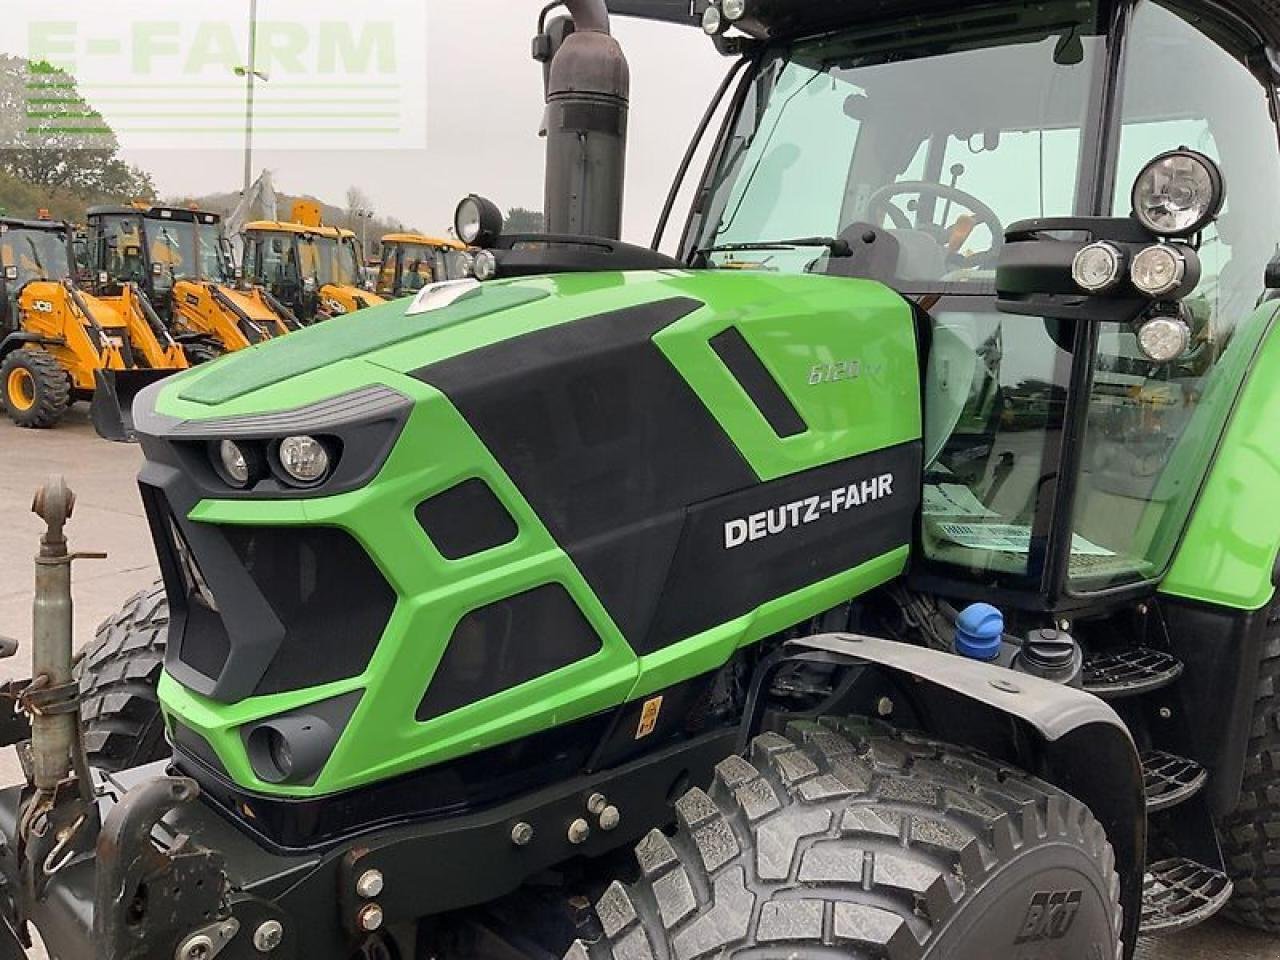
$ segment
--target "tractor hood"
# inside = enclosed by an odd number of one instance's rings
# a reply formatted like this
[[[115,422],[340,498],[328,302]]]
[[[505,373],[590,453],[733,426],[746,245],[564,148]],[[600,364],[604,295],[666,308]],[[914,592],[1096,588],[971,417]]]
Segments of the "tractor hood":
[[[877,283],[818,276],[792,276],[724,271],[665,271],[661,272],[572,274],[480,284],[444,307],[416,312],[411,304],[424,302],[422,297],[377,306],[258,345],[171,380],[138,399],[164,417],[192,421],[292,410],[377,384],[407,392],[413,372],[445,360],[515,338],[577,320],[677,298],[694,299],[714,311],[723,328],[755,316],[810,316],[835,310],[908,311],[906,303],[894,292]]]

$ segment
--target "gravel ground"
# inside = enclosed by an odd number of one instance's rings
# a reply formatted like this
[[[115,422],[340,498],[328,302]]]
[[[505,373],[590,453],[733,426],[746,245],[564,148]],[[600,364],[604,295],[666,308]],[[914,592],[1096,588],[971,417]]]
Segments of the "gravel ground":
[[[55,431],[27,431],[14,428],[7,419],[0,419],[0,516],[7,518],[0,525],[0,634],[26,640],[30,634],[31,558],[35,551],[41,524],[30,512],[31,495],[46,476],[62,473],[78,497],[69,535],[73,550],[106,550],[110,555],[106,561],[80,561],[75,573],[76,643],[88,642],[97,623],[116,609],[129,595],[153,582],[155,563],[134,481],[141,456],[135,446],[106,443],[95,437],[82,404]],[[1138,956],[1146,960],[1277,960],[1280,956],[1280,939],[1266,938],[1223,921],[1215,921],[1187,932],[1141,943]],[[22,777],[11,751],[0,751],[0,783],[15,783]],[[12,661],[0,661],[0,677],[14,677],[26,669],[24,652]]]

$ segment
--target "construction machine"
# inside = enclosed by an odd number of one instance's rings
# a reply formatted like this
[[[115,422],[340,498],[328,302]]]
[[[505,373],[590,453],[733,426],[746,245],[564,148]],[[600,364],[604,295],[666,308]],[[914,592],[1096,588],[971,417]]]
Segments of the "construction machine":
[[[15,956],[33,924],[54,958],[389,958],[1108,960],[1134,957],[1141,934],[1171,933],[1217,914],[1280,934],[1280,520],[1280,156],[1276,5],[1255,0],[948,0],[616,0],[615,9],[700,26],[733,62],[671,194],[690,197],[670,253],[620,241],[629,94],[626,62],[603,0],[566,0],[571,19],[545,17],[533,46],[546,75],[547,235],[504,236],[496,207],[472,195],[458,208],[458,238],[486,249],[496,279],[434,282],[410,298],[320,325],[154,386],[136,404],[145,461],[138,481],[164,580],[106,623],[72,684],[64,490],[47,487],[32,676],[5,736],[31,758],[28,784],[0,792],[0,906]]]
[[[136,284],[124,284],[111,299],[95,296],[77,286],[73,230],[67,223],[43,219],[34,221],[0,218],[0,380],[4,405],[11,420],[21,427],[46,428],[56,425],[73,401],[91,399],[91,418],[100,435],[113,440],[132,439],[131,401],[142,388],[189,365],[186,355]]]
[[[384,298],[368,289],[363,276],[363,259],[355,232],[322,224],[319,205],[309,201],[299,201],[294,204],[292,221],[256,221],[246,224],[244,231],[244,272],[247,279],[266,291],[306,323],[343,315],[384,303]]]
[[[382,259],[377,270],[376,292],[382,297],[390,299],[416,294],[423,286],[448,279],[462,279],[472,275],[471,257],[466,245],[450,238],[441,238],[415,233],[394,233],[383,236],[381,240]]]
[[[90,260],[96,289],[108,297],[130,283],[144,290],[193,363],[201,363],[290,332],[301,325],[289,310],[264,291],[240,282],[228,241],[223,235],[220,214],[196,209],[139,205],[94,207],[88,211]]]

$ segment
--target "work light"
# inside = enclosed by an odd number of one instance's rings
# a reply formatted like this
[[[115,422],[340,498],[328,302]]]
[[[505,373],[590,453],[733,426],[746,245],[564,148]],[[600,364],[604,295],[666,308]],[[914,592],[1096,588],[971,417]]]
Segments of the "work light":
[[[1186,237],[1198,233],[1218,216],[1225,198],[1225,185],[1217,165],[1205,155],[1187,149],[1179,149],[1158,156],[1146,165],[1135,180],[1131,196],[1134,215],[1142,225],[1157,235],[1167,237]]]
[[[261,450],[250,444],[244,444],[228,439],[223,439],[211,445],[210,455],[215,471],[225,483],[236,489],[246,489],[263,476],[265,472]]]
[[[746,0],[722,0],[721,6],[721,10],[725,18],[730,21],[738,21],[745,15],[747,3]]]
[[[1183,355],[1190,344],[1190,328],[1181,316],[1164,312],[1151,315],[1141,322],[1136,332],[1139,348],[1147,358],[1160,363],[1167,363]]]
[[[481,250],[475,255],[472,268],[475,278],[482,281],[487,281],[496,277],[498,270],[497,258],[490,250]]]
[[[1083,247],[1075,256],[1072,266],[1072,278],[1079,287],[1089,293],[1100,293],[1117,285],[1122,277],[1124,269],[1124,256],[1116,246],[1106,241],[1098,241]]]
[[[280,468],[288,479],[302,486],[311,486],[322,482],[328,474],[330,465],[330,457],[323,443],[313,437],[304,435],[286,437],[280,443],[277,450],[277,457]]]
[[[1131,281],[1136,289],[1148,297],[1176,299],[1179,292],[1190,292],[1181,289],[1187,279],[1187,262],[1184,253],[1178,246],[1171,244],[1157,244],[1145,248],[1134,257],[1130,272]]]
[[[473,194],[461,200],[455,212],[455,231],[459,240],[470,246],[490,246],[501,233],[503,226],[503,216],[498,207],[486,198]]]

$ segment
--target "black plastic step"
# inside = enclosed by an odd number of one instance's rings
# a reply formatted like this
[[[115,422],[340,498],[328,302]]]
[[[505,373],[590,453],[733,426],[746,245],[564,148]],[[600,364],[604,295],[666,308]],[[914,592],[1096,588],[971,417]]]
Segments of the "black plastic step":
[[[1141,756],[1146,794],[1146,808],[1149,813],[1167,809],[1181,803],[1197,794],[1208,780],[1207,771],[1199,764],[1192,760],[1161,751],[1150,751]]]
[[[1216,914],[1229,900],[1233,891],[1232,882],[1221,872],[1184,858],[1173,858],[1149,865],[1144,881],[1141,933],[1147,935],[1171,933],[1199,924]]]
[[[1115,699],[1141,695],[1168,685],[1178,678],[1183,670],[1183,663],[1169,653],[1142,647],[1125,648],[1090,652],[1085,659],[1083,674],[1084,689],[1103,699]]]

